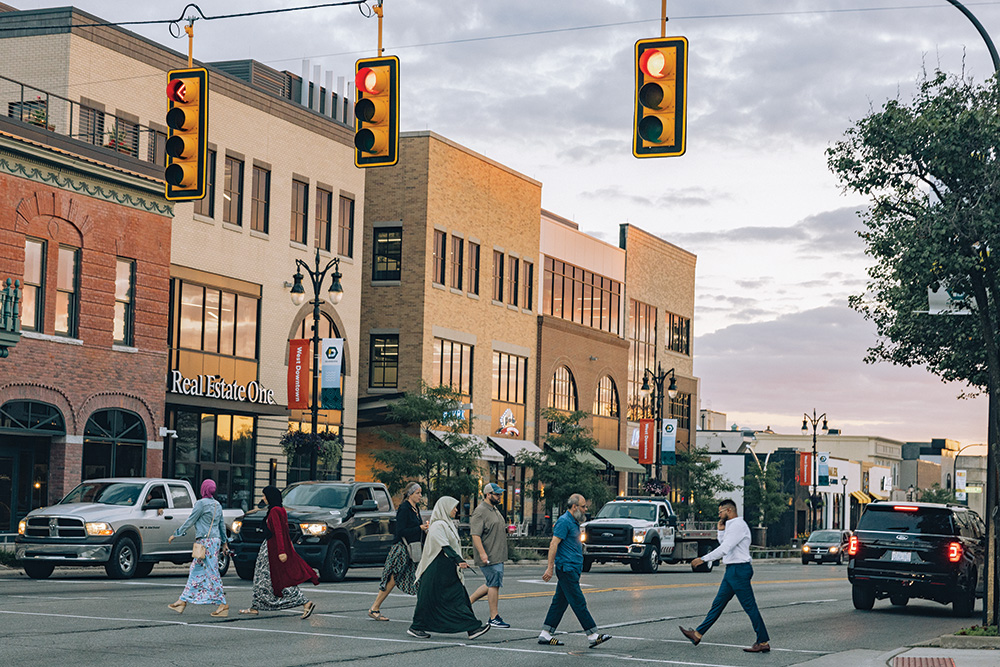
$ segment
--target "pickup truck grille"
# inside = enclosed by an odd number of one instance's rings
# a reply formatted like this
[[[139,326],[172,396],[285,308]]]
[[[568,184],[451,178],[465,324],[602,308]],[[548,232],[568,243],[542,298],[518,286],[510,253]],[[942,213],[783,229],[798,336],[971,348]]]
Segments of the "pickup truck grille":
[[[587,526],[587,545],[627,545],[632,543],[632,528],[628,526],[600,525],[598,526]]]
[[[39,517],[28,517],[25,536],[31,538],[71,538],[78,539],[86,537],[84,522],[80,519],[68,517],[52,517],[43,516]]]
[[[241,538],[244,542],[258,544],[264,542],[264,520],[252,521],[245,520],[240,531]],[[288,524],[291,541],[294,543],[299,536],[301,532],[297,523],[289,522]]]

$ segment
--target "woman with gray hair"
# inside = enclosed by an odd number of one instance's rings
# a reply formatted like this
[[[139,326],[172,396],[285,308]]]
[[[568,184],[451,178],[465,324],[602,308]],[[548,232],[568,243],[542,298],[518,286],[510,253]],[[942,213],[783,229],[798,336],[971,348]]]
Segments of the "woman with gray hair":
[[[422,497],[422,489],[419,483],[413,482],[403,491],[403,499],[397,511],[394,543],[390,550],[384,567],[377,597],[367,614],[370,618],[380,621],[390,620],[380,613],[380,606],[395,586],[408,595],[417,595],[416,572],[418,563],[412,559],[408,545],[413,544],[422,544],[423,534],[428,530],[429,522],[421,522],[419,507]]]

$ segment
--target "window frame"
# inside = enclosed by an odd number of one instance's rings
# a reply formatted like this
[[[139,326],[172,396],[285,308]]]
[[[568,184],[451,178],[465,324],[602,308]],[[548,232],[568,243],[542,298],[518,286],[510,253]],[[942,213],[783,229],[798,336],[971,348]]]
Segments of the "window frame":
[[[504,279],[505,263],[503,251],[494,250],[493,255],[493,293],[492,298],[494,302],[503,303],[504,285]]]
[[[372,282],[379,282],[400,281],[402,268],[402,227],[398,226],[374,227],[373,234],[373,249]],[[391,235],[399,238],[386,238]],[[380,263],[385,267],[380,269]],[[394,262],[396,268],[391,268]]]
[[[452,235],[451,252],[451,281],[450,286],[455,289],[459,290],[463,289],[464,268],[464,254],[465,240],[463,237]]]
[[[224,201],[229,202],[223,206],[223,222],[242,227],[242,222],[245,169],[245,161],[226,154],[225,161],[225,175],[223,189]],[[234,173],[238,167],[238,175]]]
[[[80,258],[81,248],[61,244],[58,248],[57,271],[56,288],[56,309],[53,332],[57,336],[73,338],[78,337],[79,317],[79,296]],[[59,277],[59,269],[62,251],[72,252],[72,288],[68,290],[61,287]],[[60,315],[60,294],[69,294],[66,303],[66,328],[64,332],[57,329]]]
[[[195,214],[214,219],[215,215],[214,207],[216,192],[216,179],[217,151],[212,149],[208,149],[206,161],[206,197],[194,201],[194,212]]]
[[[293,179],[291,187],[290,224],[290,241],[307,246],[309,237],[308,228],[309,192],[309,183],[298,179]]]
[[[46,252],[49,244],[44,240],[31,237],[25,237],[25,268],[27,268],[27,247],[29,243],[34,243],[40,246],[38,279],[37,283],[29,282],[27,274],[22,276],[21,329],[39,332],[43,331],[44,324],[46,274],[47,260]],[[25,324],[24,317],[26,310],[23,305],[28,297],[29,287],[34,297],[34,322],[30,324]]]
[[[481,251],[481,244],[469,240],[469,255],[468,259],[469,263],[469,292],[478,296],[480,293],[480,273]]]
[[[136,261],[128,258],[116,257],[115,306],[113,325],[113,342],[121,345],[134,346],[135,302]],[[123,299],[118,291],[118,273],[124,263],[128,268],[128,286],[127,293]],[[121,323],[122,336],[120,340],[116,335],[119,328],[119,317],[118,312],[119,304],[122,304],[123,311]]]
[[[354,239],[355,229],[355,215],[356,203],[354,198],[343,195],[339,195],[338,220],[338,255],[349,258],[353,258]],[[345,225],[345,217],[347,221]]]
[[[263,167],[252,164],[251,193],[250,229],[264,234],[269,234],[271,171]]]
[[[433,233],[432,264],[432,283],[442,286],[446,285],[447,262],[447,233],[443,231],[435,229]]]
[[[394,389],[399,387],[399,333],[396,334],[370,334],[369,359],[369,389]],[[394,372],[394,380],[386,380],[387,372],[390,367]],[[381,374],[381,380],[376,382],[376,374]],[[376,349],[380,349],[382,353],[376,356]],[[389,351],[394,347],[394,354]]]

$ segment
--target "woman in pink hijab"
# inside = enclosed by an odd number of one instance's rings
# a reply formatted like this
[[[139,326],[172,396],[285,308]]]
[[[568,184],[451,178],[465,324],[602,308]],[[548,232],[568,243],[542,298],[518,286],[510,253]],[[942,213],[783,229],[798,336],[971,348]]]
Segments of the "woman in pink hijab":
[[[192,560],[186,587],[178,600],[167,606],[179,613],[183,613],[188,602],[195,604],[218,604],[217,609],[210,614],[215,617],[227,617],[229,608],[224,592],[219,571],[219,551],[228,552],[228,541],[221,504],[213,498],[217,487],[213,479],[205,479],[200,488],[201,499],[196,502],[187,520],[167,541],[171,542],[177,537],[184,536],[193,525],[196,537],[195,542],[205,546],[205,557]]]

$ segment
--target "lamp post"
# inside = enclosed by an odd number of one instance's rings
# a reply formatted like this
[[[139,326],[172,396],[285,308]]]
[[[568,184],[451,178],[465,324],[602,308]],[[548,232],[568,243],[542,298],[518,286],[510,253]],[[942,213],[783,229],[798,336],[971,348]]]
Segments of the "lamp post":
[[[655,473],[654,478],[658,480],[661,478],[662,458],[662,417],[663,387],[666,377],[670,375],[670,382],[667,389],[668,396],[672,399],[676,397],[678,391],[675,379],[675,368],[664,372],[659,362],[655,373],[648,368],[644,369],[643,382],[639,390],[641,395],[647,399],[652,393],[655,407],[656,441]],[[651,388],[649,381],[651,377],[656,388]]]
[[[976,444],[970,444],[964,446],[959,449],[955,456],[953,460],[953,468],[951,478],[949,485],[949,490],[954,491],[956,487],[957,459],[965,449],[970,447],[977,446]],[[966,500],[966,504],[968,504],[968,500]]]
[[[807,436],[810,423],[812,427],[812,492],[810,505],[811,507],[811,515],[810,532],[816,529],[816,515],[818,471],[817,456],[817,427],[822,421],[822,429],[824,436],[828,431],[828,427],[825,413],[817,417],[815,408],[814,407],[812,418],[805,412],[802,427],[802,433]]]
[[[335,306],[340,303],[343,296],[343,289],[339,279],[343,276],[339,271],[339,257],[332,259],[321,269],[321,261],[319,249],[317,247],[315,258],[315,269],[310,268],[307,263],[299,259],[295,259],[297,270],[293,277],[293,285],[291,289],[291,300],[297,307],[305,303],[306,293],[303,284],[303,269],[310,278],[313,289],[313,303],[312,370],[312,380],[310,405],[311,413],[311,432],[315,435],[318,431],[318,414],[320,409],[319,388],[320,355],[319,350],[320,338],[319,333],[320,307],[322,303],[321,288],[328,272],[333,268],[332,280],[328,297],[331,304]],[[318,458],[317,452],[314,447],[310,456],[310,479],[316,480],[317,476]]]
[[[843,520],[841,524],[841,530],[849,530],[849,513],[847,507],[847,502],[846,498],[847,494],[846,487],[848,480],[845,474],[840,479],[843,487],[842,494],[842,510]]]

